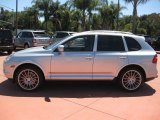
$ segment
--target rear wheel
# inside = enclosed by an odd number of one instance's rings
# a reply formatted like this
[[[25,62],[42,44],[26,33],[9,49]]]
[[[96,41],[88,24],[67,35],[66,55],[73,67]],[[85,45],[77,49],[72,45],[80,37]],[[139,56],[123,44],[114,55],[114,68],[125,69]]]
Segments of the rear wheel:
[[[18,70],[15,75],[15,79],[16,81],[18,86],[23,90],[28,91],[32,91],[36,89],[42,84],[44,80],[43,73],[37,68],[29,66],[25,66],[22,68],[18,69]]]
[[[119,78],[119,83],[122,88],[128,91],[135,91],[139,89],[144,81],[144,77],[143,73],[138,69],[136,68],[128,68],[124,70],[120,73]]]
[[[26,49],[30,47],[28,46],[30,45],[26,44],[24,45],[24,49]]]
[[[10,54],[12,53],[12,50],[8,50],[7,53]]]

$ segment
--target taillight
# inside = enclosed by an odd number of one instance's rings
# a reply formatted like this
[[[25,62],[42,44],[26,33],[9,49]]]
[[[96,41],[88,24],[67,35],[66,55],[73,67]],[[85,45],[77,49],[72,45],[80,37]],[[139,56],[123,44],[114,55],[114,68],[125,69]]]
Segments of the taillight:
[[[33,42],[33,46],[37,46],[37,43],[36,39],[32,39],[34,40],[31,42]]]
[[[31,42],[36,43],[36,39],[32,39],[34,40]]]
[[[158,58],[157,53],[153,58],[152,63],[157,64]]]

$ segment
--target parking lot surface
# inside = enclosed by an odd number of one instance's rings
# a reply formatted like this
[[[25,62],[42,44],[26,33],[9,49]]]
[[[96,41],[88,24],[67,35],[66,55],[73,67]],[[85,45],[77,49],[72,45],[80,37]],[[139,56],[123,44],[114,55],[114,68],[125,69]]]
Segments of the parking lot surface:
[[[14,84],[4,76],[3,71],[3,61],[6,57],[6,54],[0,56],[0,120],[159,120],[160,110],[160,55],[158,55],[159,60],[158,65],[159,77],[155,79],[144,84],[142,88],[138,91],[134,92],[126,92],[120,89],[114,84],[110,82],[70,82],[66,81],[56,82],[49,82],[45,83],[44,87],[41,88],[36,91],[32,92],[26,92],[22,91]]]

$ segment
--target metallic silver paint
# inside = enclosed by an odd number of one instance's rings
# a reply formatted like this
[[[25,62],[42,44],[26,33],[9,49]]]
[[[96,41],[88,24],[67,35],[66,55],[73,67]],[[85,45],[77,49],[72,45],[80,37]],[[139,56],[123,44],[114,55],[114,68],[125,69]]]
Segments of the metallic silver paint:
[[[11,58],[8,60],[4,61],[4,74],[5,74],[7,78],[13,78],[14,73],[16,69],[17,68],[22,65],[27,63],[35,65],[39,67],[42,71],[44,75],[46,80],[77,80],[75,79],[82,80],[111,80],[118,76],[119,72],[125,67],[129,65],[137,65],[144,69],[147,78],[157,77],[157,73],[156,64],[153,64],[152,61],[153,57],[156,53],[155,52],[150,46],[145,43],[144,38],[130,34],[106,32],[100,32],[96,31],[98,32],[85,32],[73,34],[73,35],[57,43],[50,46],[45,49],[41,47],[37,47],[31,48],[17,52],[12,54]],[[95,39],[94,44],[93,51],[89,52],[63,52],[63,54],[59,54],[59,52],[54,52],[55,49],[60,45],[72,38],[78,36],[82,36],[84,35],[95,35]],[[125,52],[97,52],[97,47],[98,35],[115,35],[122,36],[125,48]],[[129,36],[134,38],[138,41],[142,48],[142,50],[133,52],[129,52],[127,48],[126,43],[123,36]],[[10,67],[14,65],[16,67]]]

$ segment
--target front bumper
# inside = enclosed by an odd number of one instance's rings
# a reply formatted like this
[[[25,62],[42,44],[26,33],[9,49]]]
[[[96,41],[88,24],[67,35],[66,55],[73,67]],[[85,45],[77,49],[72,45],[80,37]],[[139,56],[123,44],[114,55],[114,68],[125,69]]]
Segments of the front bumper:
[[[15,71],[16,65],[15,63],[9,63],[4,61],[3,66],[3,72],[5,76],[9,79],[13,79],[14,69]]]
[[[7,46],[0,46],[0,50],[14,50],[14,45],[9,45]]]

